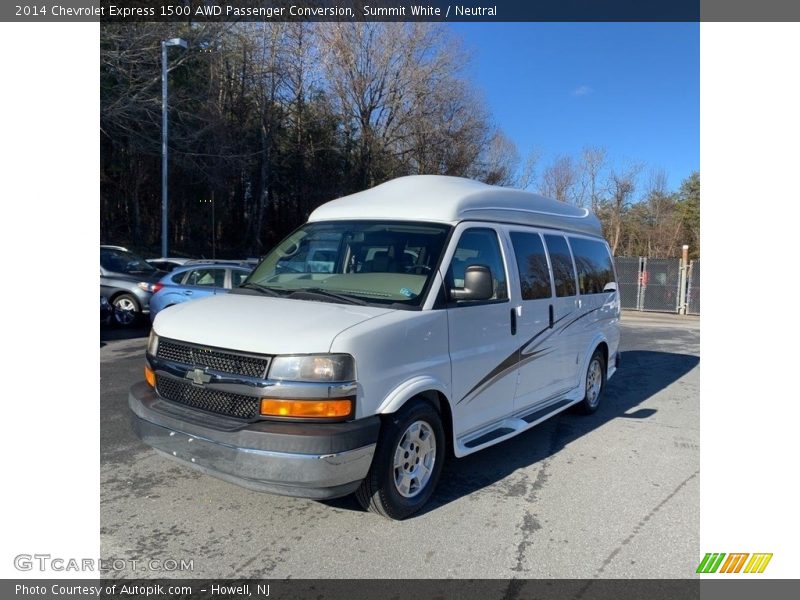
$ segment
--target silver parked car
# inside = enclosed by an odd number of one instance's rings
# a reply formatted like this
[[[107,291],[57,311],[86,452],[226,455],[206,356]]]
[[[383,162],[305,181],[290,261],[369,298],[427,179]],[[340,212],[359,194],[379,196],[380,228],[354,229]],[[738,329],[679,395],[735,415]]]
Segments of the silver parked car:
[[[149,304],[153,291],[153,287],[166,273],[155,268],[142,258],[119,246],[100,246],[100,294],[106,297],[114,309],[113,317],[116,324],[123,326],[133,326],[140,315],[149,313]]]

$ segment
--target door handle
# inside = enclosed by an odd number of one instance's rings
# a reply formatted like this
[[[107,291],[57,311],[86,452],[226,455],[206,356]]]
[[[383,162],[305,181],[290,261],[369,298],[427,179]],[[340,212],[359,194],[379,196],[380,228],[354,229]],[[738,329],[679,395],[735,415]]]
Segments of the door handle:
[[[191,295],[194,293],[190,290],[186,290],[182,293],[185,295]]]
[[[517,330],[517,308],[512,308],[510,312],[510,320],[511,334],[516,336]]]
[[[553,304],[549,305],[549,328],[553,329],[554,325],[554,309]]]

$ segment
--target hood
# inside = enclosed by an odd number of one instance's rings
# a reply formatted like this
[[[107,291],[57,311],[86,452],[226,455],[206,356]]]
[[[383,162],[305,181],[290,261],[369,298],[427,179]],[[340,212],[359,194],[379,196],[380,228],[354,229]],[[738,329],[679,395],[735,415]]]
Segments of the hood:
[[[263,354],[279,354],[328,352],[335,337],[346,329],[367,320],[394,311],[389,309],[312,301],[248,295],[226,294],[175,305],[158,313],[152,328],[158,336],[209,346]]]

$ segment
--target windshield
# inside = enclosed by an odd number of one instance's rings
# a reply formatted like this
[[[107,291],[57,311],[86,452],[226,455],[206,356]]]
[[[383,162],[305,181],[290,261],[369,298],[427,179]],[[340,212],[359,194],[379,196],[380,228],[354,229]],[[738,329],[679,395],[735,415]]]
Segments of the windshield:
[[[284,296],[340,302],[420,306],[438,263],[451,227],[446,225],[393,221],[328,221],[308,223],[287,237],[266,256],[243,285],[247,288],[261,289]]]
[[[118,249],[100,248],[100,264],[102,268],[112,272],[130,274],[152,274],[158,270],[148,263],[142,258],[132,253]]]

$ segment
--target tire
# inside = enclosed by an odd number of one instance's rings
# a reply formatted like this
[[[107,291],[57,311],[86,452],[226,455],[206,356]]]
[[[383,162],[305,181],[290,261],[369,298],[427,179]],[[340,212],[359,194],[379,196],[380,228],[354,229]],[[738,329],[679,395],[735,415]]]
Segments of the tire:
[[[124,293],[115,297],[112,302],[114,309],[113,319],[116,324],[123,327],[130,327],[136,324],[141,313],[141,309],[137,300],[133,295]]]
[[[430,403],[422,400],[413,400],[396,413],[388,416],[383,424],[370,471],[355,494],[362,507],[390,519],[399,520],[406,518],[420,510],[427,502],[433,493],[440,477],[445,457],[445,434],[440,415]]]
[[[600,349],[596,349],[589,362],[585,378],[586,384],[586,392],[584,398],[580,403],[576,405],[578,412],[587,415],[593,414],[598,408],[605,390],[606,384],[606,362],[603,354]]]

